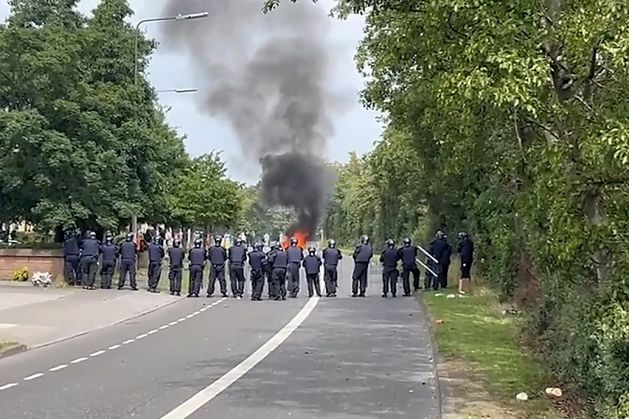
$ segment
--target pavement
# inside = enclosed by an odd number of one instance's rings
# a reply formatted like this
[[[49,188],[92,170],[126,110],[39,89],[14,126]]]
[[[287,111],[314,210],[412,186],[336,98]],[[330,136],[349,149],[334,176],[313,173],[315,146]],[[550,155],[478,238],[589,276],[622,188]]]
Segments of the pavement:
[[[158,294],[150,294],[145,291],[115,290],[105,290],[89,291],[78,288],[36,288],[30,284],[0,283],[0,342],[18,342],[30,348],[35,348],[60,341],[121,322],[130,318],[139,316],[176,302],[177,298],[164,293]]]
[[[35,349],[0,360],[0,418],[195,418],[266,419],[440,418],[440,400],[427,319],[415,298],[380,298],[380,272],[372,268],[367,298],[351,298],[351,261],[342,268],[338,298],[306,298],[304,282],[299,298],[282,302],[241,300],[217,298],[181,299],[158,310],[108,327],[102,327],[78,337]],[[140,292],[121,292],[119,298],[167,297]],[[94,314],[85,303],[76,312],[88,316]],[[89,298],[82,292],[59,298]],[[48,299],[30,305],[51,305],[55,300]],[[100,290],[91,295],[108,295]]]

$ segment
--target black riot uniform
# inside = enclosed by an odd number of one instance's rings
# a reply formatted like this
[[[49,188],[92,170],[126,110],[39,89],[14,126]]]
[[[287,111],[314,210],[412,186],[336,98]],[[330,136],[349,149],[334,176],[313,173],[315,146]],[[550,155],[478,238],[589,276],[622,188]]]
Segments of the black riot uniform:
[[[225,274],[225,269],[227,258],[227,252],[221,244],[222,242],[222,237],[215,237],[215,244],[208,249],[208,258],[210,265],[210,272],[208,280],[207,296],[212,297],[215,291],[215,284],[218,279],[220,290],[223,297],[227,297],[227,288]]]
[[[308,251],[309,254],[305,257],[303,261],[303,265],[306,275],[308,286],[309,297],[313,297],[315,290],[317,295],[317,296],[321,297],[320,280],[319,276],[322,263],[321,258],[316,255],[316,249],[311,247]]]
[[[244,276],[244,265],[247,259],[247,254],[246,249],[243,245],[242,240],[238,239],[235,244],[229,249],[228,256],[230,272],[230,281],[232,293],[234,298],[242,298],[244,294],[245,277]]]
[[[185,257],[184,249],[181,248],[181,243],[179,240],[175,240],[172,247],[168,250],[169,262],[169,282],[170,294],[180,296],[181,294],[182,281],[183,261]]]
[[[136,260],[137,254],[136,245],[133,241],[134,235],[130,232],[126,238],[125,242],[122,243],[120,247],[120,275],[118,285],[119,290],[124,287],[126,280],[127,272],[129,275],[130,285],[132,290],[137,290],[136,273]]]
[[[432,242],[429,250],[431,255],[437,260],[436,273],[437,271],[438,277],[433,282],[433,289],[436,290],[441,286],[441,288],[447,288],[447,277],[448,271],[447,271],[450,261],[450,257],[451,249],[446,239],[446,234],[439,230],[436,234],[436,238]]]
[[[373,256],[373,249],[369,243],[369,239],[366,235],[362,237],[361,244],[357,246],[353,254],[353,258],[355,263],[352,278],[352,297],[365,297],[368,279],[368,268],[370,261]],[[360,288],[360,295],[358,293]]]
[[[336,244],[334,240],[329,240],[328,247],[323,251],[324,267],[324,277],[327,297],[336,297],[336,291],[338,287],[338,276],[337,271],[338,265],[342,259],[341,251],[336,248]]]
[[[72,286],[79,285],[77,281],[78,278],[80,255],[80,235],[76,231],[72,230],[66,233],[66,238],[64,242],[64,278],[67,284]]]
[[[471,267],[473,262],[474,250],[474,243],[469,237],[467,233],[461,232],[459,235],[459,240],[457,251],[460,255],[461,267],[461,279],[471,279]]]
[[[195,239],[194,246],[189,252],[189,268],[190,274],[188,292],[188,297],[199,297],[200,290],[202,285],[203,271],[205,266],[206,256],[206,250],[202,247],[203,241],[200,239]]]
[[[303,249],[298,246],[298,242],[295,238],[291,239],[291,244],[286,251],[288,260],[288,276],[289,278],[288,291],[291,298],[296,298],[300,290],[300,274],[299,269],[303,258]]]
[[[271,255],[272,259],[269,259],[272,269],[271,295],[274,300],[286,300],[286,279],[288,262],[287,253],[281,247],[276,249],[274,253]]]
[[[390,291],[393,297],[396,297],[397,287],[397,281],[399,274],[397,267],[398,262],[400,259],[400,252],[395,248],[395,244],[393,240],[390,239],[386,241],[387,248],[383,250],[380,257],[380,261],[383,266],[382,278],[383,280],[383,292],[382,297],[387,298],[390,289]]]
[[[159,237],[155,237],[152,242],[149,246],[148,250],[149,256],[148,279],[148,292],[158,292],[157,289],[161,277],[162,269],[162,265],[163,259],[165,255],[163,247],[159,243]]]
[[[96,233],[90,232],[85,240],[81,243],[81,266],[83,282],[83,288],[93,290],[98,266],[98,260],[100,252],[100,244],[96,239]]]
[[[272,274],[273,269],[272,264],[270,261],[274,259],[277,248],[277,242],[270,242],[270,249],[266,255],[267,263],[265,267],[265,273],[267,281],[268,298],[271,299],[272,297],[272,285],[273,281]]]
[[[100,275],[101,277],[101,288],[106,289],[111,289],[113,276],[115,269],[116,261],[119,255],[119,250],[113,243],[113,236],[106,236],[105,244],[101,245],[100,252],[102,256]]]
[[[402,276],[404,292],[405,296],[411,296],[410,275],[413,274],[413,288],[416,292],[420,287],[420,272],[417,266],[416,259],[418,255],[418,248],[411,245],[411,240],[407,238],[403,240],[404,246],[399,249],[400,259],[402,262]]]
[[[262,294],[264,286],[264,273],[268,262],[265,254],[262,250],[262,244],[257,243],[254,245],[254,249],[248,256],[251,270],[250,274],[250,278],[252,286],[252,294],[251,301],[262,301]]]

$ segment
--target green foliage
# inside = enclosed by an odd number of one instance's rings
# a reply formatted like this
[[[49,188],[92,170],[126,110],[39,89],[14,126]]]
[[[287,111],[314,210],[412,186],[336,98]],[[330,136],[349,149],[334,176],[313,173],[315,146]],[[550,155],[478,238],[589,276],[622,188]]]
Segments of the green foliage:
[[[260,195],[260,184],[250,187],[243,187],[242,191],[243,195],[242,201],[243,209],[238,225],[238,231],[246,232],[260,238],[265,234],[269,234],[274,241],[281,234],[285,234],[290,226],[296,221],[294,214],[289,209],[278,207],[268,207],[264,205]]]
[[[0,178],[0,220],[29,220],[45,230],[73,223],[84,229],[116,228],[129,222],[132,214],[148,221],[167,221],[166,186],[171,171],[182,168],[187,158],[182,141],[167,125],[161,112],[155,108],[155,93],[142,77],[138,86],[134,87],[134,37],[140,35],[140,60],[146,60],[154,46],[125,21],[133,13],[125,0],[103,0],[94,11],[93,17],[87,18],[76,11],[76,1],[58,0],[46,2],[30,0],[13,0],[9,22],[0,28]]]
[[[218,154],[210,153],[193,159],[190,165],[172,182],[168,200],[172,219],[178,221],[182,226],[207,228],[212,232],[215,228],[226,227],[234,227],[240,219],[242,208],[242,189],[240,185],[226,178],[226,171],[224,163]]]
[[[28,281],[29,276],[29,272],[27,268],[26,267],[16,271],[11,274],[11,280],[14,281],[20,282],[24,282]]]
[[[506,298],[511,297],[526,301],[533,319],[529,331],[557,375],[580,385],[591,396],[600,417],[623,417],[628,389],[626,331],[629,321],[624,313],[629,299],[629,255],[625,247],[629,239],[629,100],[629,4],[613,0],[595,1],[558,0],[509,2],[342,0],[337,2],[337,10],[367,12],[367,28],[357,56],[359,69],[370,78],[362,95],[366,105],[386,113],[389,127],[379,147],[363,159],[355,156],[339,172],[339,183],[331,201],[328,234],[352,241],[361,233],[371,233],[379,240],[402,233],[420,235],[441,226],[451,233],[461,229],[471,231],[477,244],[479,272]],[[404,170],[411,170],[415,184],[405,181]],[[404,137],[408,140],[408,151],[398,154]]]

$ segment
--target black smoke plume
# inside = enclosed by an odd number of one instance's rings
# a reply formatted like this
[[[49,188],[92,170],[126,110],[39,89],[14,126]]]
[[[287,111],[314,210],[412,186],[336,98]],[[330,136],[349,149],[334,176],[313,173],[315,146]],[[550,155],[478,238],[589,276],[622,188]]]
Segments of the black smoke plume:
[[[334,50],[327,39],[329,21],[323,8],[305,1],[294,4],[288,2],[277,10],[266,15],[261,12],[262,0],[169,0],[164,13],[172,15],[209,11],[209,19],[164,25],[167,31],[164,43],[170,50],[187,50],[203,85],[203,109],[213,116],[228,121],[237,135],[243,155],[260,166],[262,171],[261,187],[263,202],[270,206],[277,205],[294,208],[298,221],[298,228],[313,234],[323,214],[329,177],[326,172],[322,157],[325,152],[327,139],[334,133],[328,114],[339,104],[328,86],[331,67],[330,51]]]

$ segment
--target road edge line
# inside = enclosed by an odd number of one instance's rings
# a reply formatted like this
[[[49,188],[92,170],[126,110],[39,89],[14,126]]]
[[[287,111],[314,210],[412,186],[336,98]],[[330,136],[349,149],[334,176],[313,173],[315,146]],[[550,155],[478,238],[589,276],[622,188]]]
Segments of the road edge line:
[[[302,309],[294,316],[292,320],[253,353],[225,374],[178,406],[162,417],[162,419],[184,419],[190,416],[204,405],[220,394],[257,365],[282,344],[308,317],[314,309],[319,301],[319,297],[314,297],[309,299]]]

